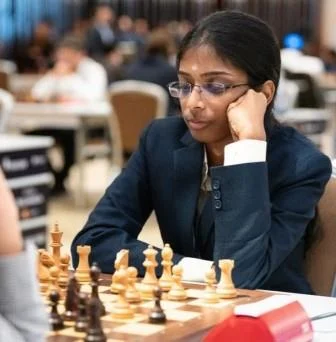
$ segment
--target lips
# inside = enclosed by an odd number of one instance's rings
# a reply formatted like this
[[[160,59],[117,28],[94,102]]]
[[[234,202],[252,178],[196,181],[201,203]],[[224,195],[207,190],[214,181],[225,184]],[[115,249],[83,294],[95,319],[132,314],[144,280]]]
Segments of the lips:
[[[207,122],[201,121],[192,120],[188,120],[188,125],[190,129],[195,130],[201,130],[203,129],[208,125]]]

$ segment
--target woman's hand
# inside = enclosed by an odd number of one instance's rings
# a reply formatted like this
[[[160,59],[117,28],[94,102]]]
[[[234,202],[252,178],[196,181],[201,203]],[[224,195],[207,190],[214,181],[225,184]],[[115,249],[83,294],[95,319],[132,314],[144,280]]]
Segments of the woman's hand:
[[[264,117],[267,106],[267,99],[263,92],[257,92],[250,88],[246,93],[230,104],[227,110],[227,114],[230,130],[234,141],[246,139],[262,140],[266,141],[266,134],[264,126]]]

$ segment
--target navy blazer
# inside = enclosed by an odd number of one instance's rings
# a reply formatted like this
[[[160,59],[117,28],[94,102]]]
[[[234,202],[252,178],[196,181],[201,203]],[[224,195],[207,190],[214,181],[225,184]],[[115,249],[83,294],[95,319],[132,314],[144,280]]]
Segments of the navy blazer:
[[[305,238],[308,224],[314,218],[316,205],[331,174],[330,159],[317,150],[310,141],[290,127],[275,126],[269,136],[267,148],[267,162],[261,162],[211,168],[213,223],[209,225],[207,234],[201,234],[209,237],[206,254],[215,262],[221,259],[235,259],[233,278],[236,285],[243,288],[258,288],[307,293],[312,292],[303,272]],[[148,246],[137,238],[150,214],[155,211],[163,241],[170,244],[174,252],[175,263],[185,256],[199,257],[195,242],[194,225],[201,180],[204,146],[193,139],[181,117],[170,117],[153,121],[143,133],[137,150],[130,159],[126,167],[108,188],[89,217],[85,226],[74,239],[72,249],[74,265],[78,262],[76,246],[82,244],[92,245],[91,260],[98,262],[103,272],[113,273],[116,253],[123,248],[130,249],[130,264],[138,268],[140,276],[144,274],[142,263],[144,259],[143,252]]]

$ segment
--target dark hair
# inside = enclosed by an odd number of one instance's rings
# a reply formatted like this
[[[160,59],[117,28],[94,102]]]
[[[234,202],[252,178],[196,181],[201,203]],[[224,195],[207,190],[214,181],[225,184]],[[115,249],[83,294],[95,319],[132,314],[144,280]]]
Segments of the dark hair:
[[[206,17],[196,24],[192,30],[188,32],[182,41],[177,56],[177,67],[179,67],[180,61],[188,49],[202,45],[207,45],[213,48],[218,56],[224,60],[229,62],[247,73],[249,83],[252,88],[256,89],[268,80],[273,81],[277,90],[279,81],[281,64],[279,44],[271,28],[262,20],[254,16],[238,11],[218,11]],[[273,116],[272,111],[274,99],[268,106],[265,116],[265,125],[267,134],[271,126],[276,122]]]

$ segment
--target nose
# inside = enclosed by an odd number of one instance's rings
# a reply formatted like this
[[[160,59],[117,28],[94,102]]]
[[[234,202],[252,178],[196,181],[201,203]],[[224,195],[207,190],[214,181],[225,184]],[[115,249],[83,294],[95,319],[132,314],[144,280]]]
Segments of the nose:
[[[198,85],[194,85],[189,95],[186,100],[187,100],[187,106],[192,109],[193,108],[203,108],[204,106],[204,104],[202,96],[202,90],[200,86]]]

